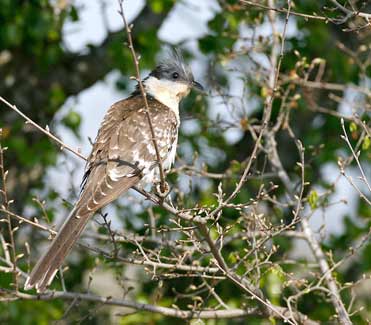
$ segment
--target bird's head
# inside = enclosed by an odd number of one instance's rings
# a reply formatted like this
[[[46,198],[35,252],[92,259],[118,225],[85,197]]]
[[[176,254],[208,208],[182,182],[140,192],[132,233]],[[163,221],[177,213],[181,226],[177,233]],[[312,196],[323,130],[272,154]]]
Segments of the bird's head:
[[[191,89],[193,88],[200,91],[204,90],[201,84],[195,80],[192,72],[189,66],[187,66],[180,52],[175,50],[170,54],[169,54],[166,60],[161,61],[159,65],[154,69],[144,81],[144,85],[148,94],[163,102],[171,99],[178,102],[183,98],[188,95]]]

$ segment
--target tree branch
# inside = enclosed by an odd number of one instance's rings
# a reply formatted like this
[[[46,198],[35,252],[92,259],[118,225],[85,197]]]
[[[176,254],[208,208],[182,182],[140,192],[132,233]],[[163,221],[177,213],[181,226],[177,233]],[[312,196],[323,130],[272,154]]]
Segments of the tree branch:
[[[82,301],[87,301],[101,303],[107,305],[111,305],[131,308],[140,311],[145,311],[162,314],[162,315],[172,317],[183,319],[221,319],[242,318],[251,315],[256,315],[260,316],[259,312],[257,308],[248,308],[244,310],[240,309],[216,310],[199,310],[191,311],[165,307],[142,303],[122,299],[118,299],[110,297],[105,297],[89,294],[85,294],[69,292],[62,292],[56,291],[54,292],[49,292],[39,295],[33,295],[21,293],[14,293],[16,297],[27,300],[39,300],[46,301],[58,299],[67,300],[72,300],[76,299]],[[5,290],[0,290],[0,292]]]

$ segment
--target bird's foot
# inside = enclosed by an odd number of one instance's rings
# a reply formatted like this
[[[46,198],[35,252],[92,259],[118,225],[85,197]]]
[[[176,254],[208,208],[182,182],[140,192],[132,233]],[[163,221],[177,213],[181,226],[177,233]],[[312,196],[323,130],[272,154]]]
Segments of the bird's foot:
[[[167,197],[170,192],[170,188],[168,183],[166,181],[163,183],[159,182],[155,184],[155,189],[158,196],[163,200]]]

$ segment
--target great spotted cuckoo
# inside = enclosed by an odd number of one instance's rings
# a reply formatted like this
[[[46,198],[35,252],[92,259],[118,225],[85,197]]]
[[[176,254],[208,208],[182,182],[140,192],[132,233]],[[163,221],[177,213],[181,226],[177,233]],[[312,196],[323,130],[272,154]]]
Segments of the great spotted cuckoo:
[[[64,260],[81,234],[88,221],[97,211],[116,199],[134,185],[154,184],[158,179],[158,162],[146,110],[145,102],[139,87],[127,98],[117,102],[110,107],[105,116],[99,130],[91,152],[88,158],[80,195],[72,211],[65,221],[48,249],[36,264],[25,284],[25,290],[35,287],[38,292],[42,292],[49,286]],[[175,158],[180,121],[179,114],[179,104],[182,99],[187,96],[192,88],[203,90],[202,86],[195,81],[190,67],[185,64],[181,55],[175,51],[166,61],[162,61],[143,81],[155,138],[164,170],[170,168]]]

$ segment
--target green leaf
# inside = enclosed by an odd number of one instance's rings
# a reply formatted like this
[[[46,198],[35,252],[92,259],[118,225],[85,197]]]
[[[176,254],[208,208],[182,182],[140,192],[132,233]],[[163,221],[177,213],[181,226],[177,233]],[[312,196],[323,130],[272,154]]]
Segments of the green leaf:
[[[371,144],[371,140],[369,136],[366,136],[363,141],[362,146],[362,150],[366,151],[367,150],[369,149]]]
[[[64,91],[60,85],[61,84],[56,83],[52,85],[50,93],[50,105],[54,108],[56,108],[63,104],[66,98]]]
[[[75,6],[71,6],[70,9],[69,15],[72,21],[74,22],[79,20],[79,15],[77,10]]]
[[[238,260],[237,259],[236,253],[235,252],[231,252],[228,256],[228,261],[233,264],[237,263]]]
[[[313,210],[317,208],[318,200],[318,193],[314,190],[313,190],[309,193],[308,198],[308,200],[309,204]]]
[[[79,133],[78,133],[81,122],[81,117],[77,112],[71,111],[62,119],[62,123],[66,126],[72,130],[77,137],[79,136]]]
[[[358,128],[356,123],[352,122],[351,121],[349,128],[350,131],[353,132],[357,131],[357,127]]]
[[[270,300],[271,300],[273,304],[278,305],[279,305],[281,294],[282,296],[283,284],[285,281],[285,275],[282,269],[279,265],[275,265],[267,270],[267,271],[263,276],[260,283],[262,287],[264,287]]]

